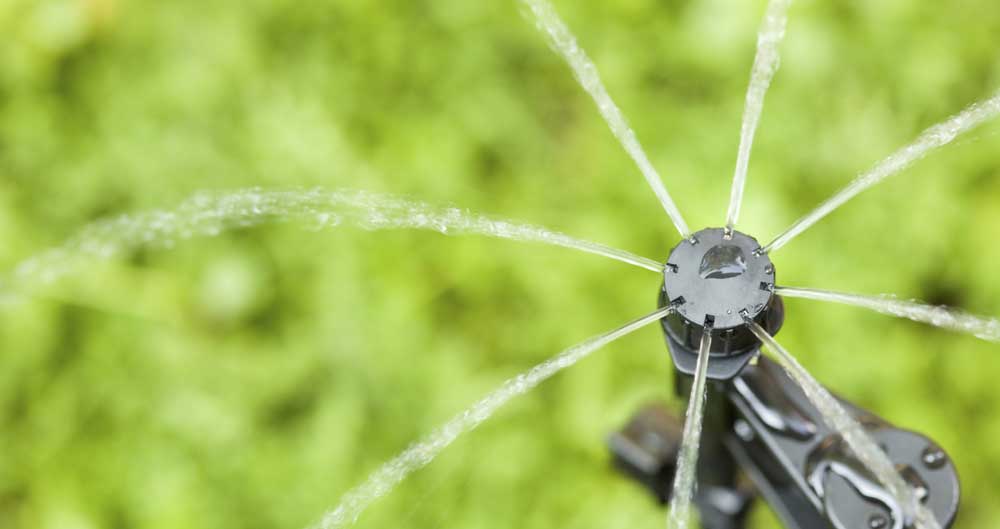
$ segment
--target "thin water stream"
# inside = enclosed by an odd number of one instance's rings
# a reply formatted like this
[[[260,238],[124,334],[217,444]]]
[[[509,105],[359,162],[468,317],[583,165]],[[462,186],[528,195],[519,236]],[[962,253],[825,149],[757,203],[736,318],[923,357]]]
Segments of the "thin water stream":
[[[915,301],[901,300],[891,295],[872,296],[828,291],[816,289],[785,287],[776,287],[775,292],[783,296],[837,303],[870,309],[883,314],[900,317],[946,329],[966,333],[987,341],[1000,342],[1000,322],[996,319],[981,317],[948,307],[929,305]]]
[[[613,133],[636,164],[668,215],[683,238],[688,238],[691,233],[681,214],[638,140],[636,135],[619,108],[612,99],[601,80],[596,66],[579,45],[575,37],[548,0],[520,0],[534,15],[537,26],[547,37],[551,46],[565,59],[579,83],[595,102],[601,114]]]
[[[25,260],[15,267],[9,284],[16,288],[33,284],[50,282],[70,272],[84,260],[111,258],[125,251],[139,247],[170,247],[178,241],[203,236],[215,236],[227,230],[250,227],[270,222],[299,222],[312,229],[320,230],[347,225],[369,230],[400,229],[432,230],[447,235],[472,234],[565,247],[613,259],[656,272],[662,271],[662,263],[600,244],[581,240],[537,226],[484,216],[454,207],[440,207],[391,195],[352,190],[265,190],[253,188],[223,193],[200,193],[174,209],[152,211],[125,215],[86,226],[75,236],[61,245]]]
[[[840,435],[848,447],[865,467],[869,469],[878,480],[901,506],[908,523],[912,521],[918,529],[940,529],[940,525],[934,516],[918,499],[913,490],[900,475],[892,462],[877,444],[864,430],[858,421],[817,381],[805,370],[793,356],[769,335],[765,329],[750,319],[747,323],[754,334],[772,353],[776,360],[788,374],[801,388],[808,399],[817,409],[823,417],[825,424]]]
[[[692,501],[696,491],[698,458],[700,445],[705,403],[707,395],[707,370],[710,357],[711,333],[706,331],[701,339],[695,373],[690,395],[673,484],[667,524],[668,529],[686,529],[690,522]]]
[[[779,45],[784,39],[787,22],[787,12],[793,0],[770,0],[758,33],[757,48],[745,101],[738,153],[726,223],[727,230],[731,232],[737,223],[741,207],[754,137],[761,117],[765,96],[780,65]]]
[[[505,382],[496,390],[450,420],[422,440],[412,445],[399,455],[381,466],[362,484],[344,495],[339,505],[329,512],[312,529],[337,529],[353,524],[362,513],[374,502],[389,493],[412,472],[424,467],[461,435],[474,429],[489,418],[501,407],[513,398],[527,392],[558,372],[575,364],[602,347],[632,332],[663,318],[673,309],[668,306],[606,333],[596,336],[568,349],[546,362]]]
[[[889,177],[900,172],[924,157],[931,151],[950,143],[960,135],[1000,115],[1000,93],[990,98],[974,104],[943,122],[926,129],[914,142],[897,151],[865,173],[854,179],[849,185],[821,204],[814,210],[801,218],[763,248],[764,253],[778,250],[794,238],[823,218],[859,194]]]

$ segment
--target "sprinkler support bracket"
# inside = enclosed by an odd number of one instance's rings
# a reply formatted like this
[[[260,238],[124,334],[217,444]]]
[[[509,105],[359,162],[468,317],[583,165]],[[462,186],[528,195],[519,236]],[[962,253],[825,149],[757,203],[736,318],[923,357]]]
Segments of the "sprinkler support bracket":
[[[785,372],[770,359],[764,357],[727,383],[716,383],[710,395],[712,421],[706,424],[699,456],[697,504],[705,529],[742,529],[752,499],[758,495],[767,502],[788,529],[853,529],[869,527],[870,520],[883,520],[885,529],[906,529],[901,507],[845,447],[837,434],[825,426],[819,413]],[[960,490],[956,469],[948,455],[935,443],[921,434],[899,428],[866,410],[839,399],[883,449],[943,528],[951,527],[957,514]],[[668,502],[683,422],[663,407],[647,406],[632,419],[626,428],[610,437],[609,444],[617,466],[645,485],[663,503]],[[691,378],[681,374],[680,381]]]

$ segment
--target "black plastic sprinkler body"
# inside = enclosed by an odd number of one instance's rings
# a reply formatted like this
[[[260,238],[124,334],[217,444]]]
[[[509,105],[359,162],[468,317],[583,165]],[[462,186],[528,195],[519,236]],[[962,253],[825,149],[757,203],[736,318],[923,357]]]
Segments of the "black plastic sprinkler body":
[[[774,335],[784,320],[784,304],[774,292],[775,268],[754,237],[709,227],[680,242],[671,252],[664,269],[664,282],[659,294],[659,306],[672,305],[678,309],[661,321],[675,369],[675,391],[685,401],[691,386],[702,333],[713,333],[707,375],[715,381],[709,385],[698,459],[696,503],[704,529],[745,529],[747,513],[755,498],[765,499],[788,529],[908,529],[901,507],[866,467],[857,460],[795,382],[779,366],[765,356],[751,363],[762,346],[746,325],[749,318]],[[960,495],[958,477],[951,459],[938,445],[923,435],[899,428],[869,412],[841,399],[842,404],[880,445],[925,506],[946,529],[954,522]],[[646,486],[663,503],[670,497],[683,422],[664,408],[655,406],[642,409],[623,430],[612,435],[609,442],[617,466]]]
[[[783,322],[784,310],[781,298],[774,294],[775,269],[767,254],[758,252],[762,246],[753,238],[740,232],[726,233],[723,228],[707,228],[680,242],[671,252],[664,269],[664,283],[660,293],[659,306],[671,304],[678,309],[662,322],[675,367],[682,373],[694,374],[698,348],[706,323],[712,330],[711,360],[707,377],[718,380],[727,380],[735,377],[759,350],[760,343],[747,327],[744,318],[749,316],[772,334],[776,333]]]

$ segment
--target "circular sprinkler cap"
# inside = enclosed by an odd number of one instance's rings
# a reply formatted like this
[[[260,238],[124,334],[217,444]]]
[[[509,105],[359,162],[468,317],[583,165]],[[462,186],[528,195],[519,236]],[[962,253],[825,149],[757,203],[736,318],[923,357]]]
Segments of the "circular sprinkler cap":
[[[660,300],[661,305],[673,304],[677,310],[662,321],[677,367],[682,372],[693,373],[701,335],[707,328],[712,334],[710,377],[724,380],[736,375],[759,348],[759,342],[746,326],[745,318],[749,317],[773,333],[779,328],[783,317],[783,308],[780,298],[774,294],[775,270],[767,254],[759,253],[760,245],[752,237],[736,231],[729,234],[722,228],[708,228],[679,243],[671,252],[664,269],[664,282]],[[687,354],[680,354],[673,349],[678,349]]]

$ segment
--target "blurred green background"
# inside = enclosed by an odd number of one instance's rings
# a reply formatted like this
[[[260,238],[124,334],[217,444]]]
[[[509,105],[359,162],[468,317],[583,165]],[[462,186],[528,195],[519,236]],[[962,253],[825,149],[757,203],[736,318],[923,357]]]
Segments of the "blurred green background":
[[[279,224],[184,243],[171,250],[138,249],[124,258],[80,267],[68,277],[0,307],[0,528],[298,528],[312,522],[383,461],[512,375],[577,342],[651,310],[659,283],[654,273],[562,249],[420,232],[311,231]],[[568,71],[512,1],[241,1],[3,0],[0,14],[0,263],[6,271],[100,217],[175,205],[197,190],[321,185],[387,191],[521,219],[661,259],[677,239],[655,199]],[[994,1],[812,0],[793,6],[782,68],[768,97],[752,163],[741,229],[765,240],[919,131],[1000,88],[1000,6]],[[603,440],[641,404],[673,395],[669,361],[658,330],[650,327],[616,343],[513,403],[365,514],[358,528],[634,528],[662,526],[664,513],[638,488],[610,470]],[[693,228],[723,222],[745,91],[763,0],[558,2],[557,7],[588,50]],[[872,293],[891,292],[988,314],[999,314],[1000,126],[990,123],[849,204],[774,256],[780,283]],[[790,299],[781,341],[828,386],[899,425],[924,432],[947,448],[959,466],[964,493],[958,528],[991,527],[1000,516],[1000,425],[997,345],[859,310]],[[754,513],[755,527],[777,527],[763,506]]]

